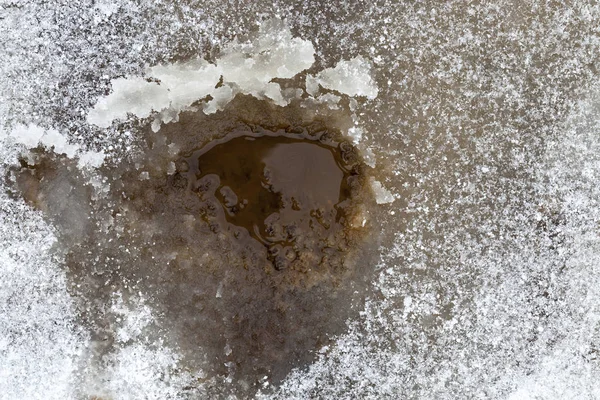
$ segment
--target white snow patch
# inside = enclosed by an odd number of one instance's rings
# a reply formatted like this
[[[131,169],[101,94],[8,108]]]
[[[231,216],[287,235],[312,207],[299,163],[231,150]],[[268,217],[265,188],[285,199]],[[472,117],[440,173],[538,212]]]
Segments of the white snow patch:
[[[69,143],[68,139],[61,133],[54,129],[46,129],[34,124],[29,125],[16,125],[11,131],[0,131],[0,141],[9,145],[20,145],[28,149],[32,149],[41,146],[58,154],[63,154],[70,158],[78,157],[78,166],[82,168],[84,167],[97,168],[103,164],[105,156],[102,152],[85,151],[79,145]]]

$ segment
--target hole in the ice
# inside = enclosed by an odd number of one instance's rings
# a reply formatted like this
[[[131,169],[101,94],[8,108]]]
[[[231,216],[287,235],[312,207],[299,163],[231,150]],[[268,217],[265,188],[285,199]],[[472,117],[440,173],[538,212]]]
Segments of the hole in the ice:
[[[93,184],[77,167],[76,161],[39,149],[24,157],[21,165],[12,169],[12,179],[24,199],[40,210],[56,226],[72,292],[79,300],[81,322],[89,331],[94,343],[89,349],[92,359],[101,364],[106,355],[125,345],[116,333],[122,325],[121,317],[110,310],[116,293],[124,299],[143,297],[152,308],[155,320],[136,334],[175,349],[182,356],[180,368],[190,371],[201,370],[206,379],[231,383],[237,390],[252,394],[267,378],[274,385],[293,369],[314,361],[317,351],[346,330],[346,321],[359,311],[373,272],[374,237],[368,229],[368,212],[373,203],[365,167],[358,150],[334,128],[315,117],[314,111],[292,106],[281,108],[247,97],[237,97],[225,111],[208,116],[198,113],[182,113],[179,122],[166,125],[158,132],[146,131],[139,156],[101,167]]]
[[[342,238],[344,234],[343,230],[350,228],[352,218],[357,218],[352,196],[360,180],[360,167],[355,149],[346,142],[336,142],[323,133],[311,136],[300,130],[298,134],[284,131],[275,132],[264,129],[240,129],[219,140],[215,140],[186,157],[176,161],[177,171],[170,179],[170,185],[176,189],[186,189],[194,192],[207,204],[202,211],[202,218],[216,231],[231,231],[237,240],[256,240],[267,249],[267,256],[277,270],[305,264],[308,259],[321,260],[333,251],[342,251],[347,245]]]

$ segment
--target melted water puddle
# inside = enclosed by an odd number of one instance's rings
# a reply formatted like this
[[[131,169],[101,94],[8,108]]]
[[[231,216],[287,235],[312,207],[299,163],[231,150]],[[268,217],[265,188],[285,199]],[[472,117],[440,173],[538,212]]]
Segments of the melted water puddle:
[[[227,220],[237,237],[251,237],[264,245],[275,268],[279,270],[289,267],[290,262],[298,264],[307,257],[324,257],[326,251],[324,243],[317,238],[339,235],[348,224],[349,206],[351,201],[350,182],[357,177],[358,172],[351,169],[356,166],[344,161],[338,149],[315,140],[309,141],[287,136],[277,136],[272,132],[263,131],[262,135],[249,136],[247,132],[241,131],[207,145],[179,164],[185,170],[173,177],[174,181],[179,181],[208,201],[218,201],[222,206],[205,215],[208,222],[223,229]],[[346,151],[345,158],[352,159]],[[244,228],[242,232],[232,227]]]

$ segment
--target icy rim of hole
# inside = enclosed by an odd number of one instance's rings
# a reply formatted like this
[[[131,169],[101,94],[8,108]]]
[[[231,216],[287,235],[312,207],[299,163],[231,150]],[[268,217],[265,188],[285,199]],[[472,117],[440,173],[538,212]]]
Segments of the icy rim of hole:
[[[341,97],[329,93],[319,97],[319,86],[352,97],[357,96],[375,99],[378,93],[377,85],[371,75],[371,62],[360,56],[339,62],[335,67],[326,69],[315,75],[306,75],[306,91],[300,88],[283,88],[272,79],[291,79],[314,65],[315,48],[310,41],[294,37],[283,20],[271,19],[261,24],[257,37],[252,41],[241,43],[236,40],[225,46],[220,56],[212,64],[200,57],[186,62],[154,66],[146,69],[145,77],[135,76],[111,80],[113,93],[99,99],[94,108],[88,112],[87,122],[106,129],[115,120],[127,118],[128,113],[140,118],[146,118],[157,112],[152,127],[155,132],[159,130],[162,123],[176,122],[181,111],[192,110],[191,105],[210,96],[211,100],[202,102],[202,112],[209,114],[222,110],[237,94],[251,95],[259,99],[267,99],[280,106],[286,106],[294,99],[301,99],[305,93],[335,109]]]

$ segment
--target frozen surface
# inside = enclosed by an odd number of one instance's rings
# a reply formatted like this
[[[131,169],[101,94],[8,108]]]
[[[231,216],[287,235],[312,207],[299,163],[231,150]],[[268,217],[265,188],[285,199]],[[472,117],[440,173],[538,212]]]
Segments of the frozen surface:
[[[273,77],[290,77],[308,68],[305,91],[315,97],[324,89],[356,97],[354,127],[348,132],[373,154],[377,177],[397,200],[383,205],[375,219],[383,232],[375,295],[349,329],[308,368],[291,374],[281,386],[260,396],[267,398],[397,398],[592,399],[600,397],[598,380],[600,343],[600,194],[597,182],[600,173],[599,78],[599,7],[585,0],[556,3],[493,1],[480,5],[468,2],[312,2],[156,2],[140,4],[124,0],[95,2],[16,2],[0,5],[0,124],[3,133],[0,157],[5,166],[14,164],[21,150],[40,144],[66,152],[91,151],[90,160],[118,158],[133,152],[138,128],[134,119],[118,124],[130,113],[144,118],[157,111],[155,128],[177,118],[177,113],[211,94],[205,112],[216,112],[237,93],[248,93],[284,104],[289,98]],[[0,199],[0,391],[4,398],[79,398],[82,391],[124,398],[190,398],[183,388],[195,379],[172,366],[180,355],[154,338],[146,342],[141,331],[152,328],[150,305],[135,302],[119,308],[126,317],[117,329],[122,340],[129,338],[101,369],[79,364],[89,340],[77,324],[58,253],[51,251],[53,228],[22,202],[1,194]],[[288,29],[262,23],[263,39],[244,40],[259,23],[277,15],[288,15]],[[349,79],[348,71],[369,74],[370,79]],[[215,87],[223,75],[223,86]]]

